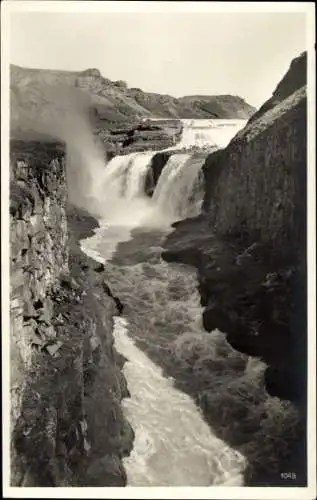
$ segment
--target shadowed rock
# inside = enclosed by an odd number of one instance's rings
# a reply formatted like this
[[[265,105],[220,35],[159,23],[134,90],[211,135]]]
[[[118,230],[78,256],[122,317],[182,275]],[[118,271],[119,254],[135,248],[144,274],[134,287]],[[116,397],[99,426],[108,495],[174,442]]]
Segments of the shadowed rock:
[[[260,108],[226,148],[210,155],[204,164],[205,192],[202,217],[174,224],[175,230],[168,236],[163,257],[198,267],[199,289],[204,310],[202,323],[211,336],[216,328],[226,333],[228,342],[237,350],[264,360],[267,365],[264,378],[267,390],[271,395],[294,402],[301,412],[303,430],[306,424],[307,313],[306,268],[306,118],[306,53],[292,62],[290,69],[273,93],[273,97]],[[300,434],[289,455],[291,464],[302,462],[299,484],[306,484],[305,432]],[[255,484],[265,484],[265,478],[260,475]]]

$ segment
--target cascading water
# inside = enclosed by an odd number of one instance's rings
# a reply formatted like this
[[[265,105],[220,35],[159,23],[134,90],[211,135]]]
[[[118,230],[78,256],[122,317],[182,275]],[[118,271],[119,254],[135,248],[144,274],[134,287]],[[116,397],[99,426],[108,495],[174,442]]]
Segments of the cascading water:
[[[141,153],[143,154],[136,153],[133,159],[131,166],[128,171],[127,176],[126,183],[125,196],[124,196],[128,201],[136,197],[144,196],[144,189],[145,177],[151,160],[153,156],[153,152],[148,153]]]
[[[101,188],[104,192],[98,192],[100,199],[109,197],[112,200],[116,198],[128,200],[141,196],[144,194],[143,190],[145,177],[150,161],[154,153],[152,152],[148,152],[144,153],[132,153],[128,155],[120,156],[115,156],[109,163],[104,170],[104,174],[99,181]]]
[[[190,216],[197,215],[200,207],[199,203],[202,198],[202,184],[199,175],[203,161],[202,159],[191,159],[191,154],[176,154],[170,157],[162,172],[152,198],[154,204],[159,212],[163,214],[172,221]]]
[[[83,251],[105,264],[109,285],[125,306],[123,317],[116,319],[114,333],[116,347],[128,360],[124,368],[131,397],[123,401],[124,410],[135,431],[134,451],[124,460],[129,486],[184,486],[243,485],[244,457],[215,436],[203,419],[193,400],[174,386],[172,377],[167,378],[160,367],[165,365],[173,367],[186,358],[187,335],[206,345],[214,357],[218,351],[201,325],[201,308],[196,286],[195,272],[183,266],[168,264],[161,260],[161,244],[173,221],[198,214],[202,196],[201,167],[204,161],[204,155],[195,156],[190,153],[176,153],[171,155],[162,172],[152,197],[148,198],[144,192],[145,177],[155,151],[114,157],[108,164],[99,180],[96,198],[101,216],[100,226],[94,237],[82,242]],[[217,149],[236,133],[238,125],[230,124],[230,134],[224,123],[208,122],[208,130],[198,120],[186,122],[179,147],[208,144],[210,149]],[[221,345],[220,351],[226,351],[223,363],[225,372],[227,355],[233,356],[229,347]],[[136,227],[139,235],[135,235]]]
[[[104,168],[102,176],[100,176],[98,186],[95,192],[95,202],[98,206],[98,212],[101,219],[108,224],[124,227],[134,227],[140,224],[146,217],[150,207],[149,199],[145,195],[144,190],[145,176],[154,152],[147,152],[145,153],[132,153],[128,155],[118,156],[114,157]]]
[[[170,157],[162,172],[151,201],[144,194],[144,185],[147,172],[151,165],[151,160],[156,152],[143,152],[114,157],[102,171],[98,167],[98,177],[95,181],[94,188],[95,205],[97,205],[101,217],[106,216],[107,220],[121,226],[148,224],[168,225],[175,220],[198,214],[203,193],[200,172],[205,156],[196,157],[195,154],[181,153],[182,149],[189,150],[194,147],[202,149],[208,147],[209,152],[225,146],[244,124],[246,120],[183,120],[183,129],[181,139],[177,145],[167,149],[164,151],[175,151],[175,154]],[[94,174],[95,168],[90,173]]]

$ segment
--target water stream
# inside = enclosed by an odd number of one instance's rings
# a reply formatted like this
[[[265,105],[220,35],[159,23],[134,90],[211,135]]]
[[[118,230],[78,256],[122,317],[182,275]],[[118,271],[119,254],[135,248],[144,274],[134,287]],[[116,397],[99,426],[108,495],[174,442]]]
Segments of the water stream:
[[[173,221],[199,213],[202,196],[201,168],[204,158],[196,159],[188,152],[172,155],[163,170],[152,197],[147,197],[144,192],[145,176],[154,152],[147,152],[115,157],[108,164],[98,186],[98,202],[102,205],[100,225],[93,237],[82,242],[83,251],[97,260],[105,263],[107,280],[111,288],[124,304],[123,316],[115,319],[114,337],[116,349],[127,358],[124,370],[131,396],[123,401],[124,412],[135,431],[134,447],[130,456],[124,459],[129,486],[185,486],[242,485],[246,461],[243,455],[218,438],[204,419],[200,410],[189,393],[178,388],[173,381],[178,378],[186,385],[192,358],[200,348],[198,359],[202,371],[206,369],[204,362],[209,361],[240,364],[241,374],[247,369],[247,358],[231,349],[222,333],[216,333],[212,340],[202,327],[201,310],[195,271],[187,266],[165,263],[161,257],[162,244]],[[185,124],[181,145],[196,143],[224,144],[243,124],[215,125],[215,121],[197,124],[198,120]]]

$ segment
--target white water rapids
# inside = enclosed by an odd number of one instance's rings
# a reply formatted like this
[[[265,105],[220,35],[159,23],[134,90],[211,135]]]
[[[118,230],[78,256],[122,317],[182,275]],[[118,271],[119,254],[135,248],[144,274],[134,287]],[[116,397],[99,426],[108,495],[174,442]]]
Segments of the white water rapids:
[[[243,485],[243,474],[246,464],[245,457],[215,435],[191,397],[174,385],[174,376],[168,376],[162,370],[172,373],[175,365],[179,367],[180,374],[190,369],[192,347],[201,351],[200,370],[205,370],[204,359],[223,365],[225,371],[231,359],[241,367],[240,376],[244,378],[248,360],[240,354],[234,355],[219,331],[213,342],[201,323],[201,311],[194,270],[178,264],[167,264],[161,260],[161,244],[173,221],[199,213],[202,196],[201,167],[205,158],[186,153],[172,154],[162,172],[151,199],[144,194],[145,179],[154,151],[114,157],[106,166],[103,176],[99,181],[95,207],[101,213],[100,226],[93,237],[82,242],[83,251],[97,260],[105,263],[108,284],[124,305],[123,316],[115,319],[114,337],[116,349],[128,359],[123,369],[131,396],[123,401],[123,409],[135,432],[135,442],[130,456],[124,459],[129,486],[182,486]],[[241,121],[217,120],[191,120],[184,123],[183,135],[179,146],[224,146],[243,124]],[[219,374],[215,373],[213,379],[219,383]]]

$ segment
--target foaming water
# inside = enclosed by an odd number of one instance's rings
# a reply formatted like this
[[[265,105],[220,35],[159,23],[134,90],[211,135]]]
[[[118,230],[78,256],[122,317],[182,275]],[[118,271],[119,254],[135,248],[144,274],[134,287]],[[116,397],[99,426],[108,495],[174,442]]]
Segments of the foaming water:
[[[99,178],[94,195],[95,201],[95,209],[99,212],[100,218],[107,217],[107,221],[120,225],[124,225],[133,227],[141,222],[144,215],[149,207],[148,199],[144,196],[144,188],[145,176],[154,152],[146,153],[132,153],[128,155],[120,156],[115,156],[104,168],[102,174]]]
[[[193,159],[189,153],[172,155],[163,170],[151,199],[147,196],[144,189],[146,175],[151,166],[152,152],[146,152],[114,157],[106,167],[97,187],[95,199],[90,201],[91,206],[94,206],[94,211],[102,220],[102,225],[109,225],[125,227],[168,227],[173,222],[183,217],[194,215],[198,215],[203,195],[203,185],[202,178],[199,174],[205,158]]]
[[[124,370],[131,396],[122,402],[124,411],[135,432],[134,446],[130,456],[123,459],[129,486],[178,486],[243,485],[243,473],[246,463],[243,456],[214,435],[191,397],[175,387],[173,377],[163,373],[162,368],[181,363],[188,357],[188,341],[192,345],[202,340],[218,358],[223,349],[224,335],[219,333],[219,348],[209,343],[209,334],[203,330],[201,323],[201,310],[195,272],[185,266],[168,264],[160,259],[162,237],[167,233],[147,230],[138,237],[131,234],[129,240],[109,257],[109,245],[115,236],[113,232],[107,233],[107,227],[99,229],[92,246],[94,250],[93,257],[105,264],[109,284],[124,305],[124,317],[115,318],[114,336],[116,349],[127,358]],[[91,240],[83,241],[83,246],[86,250]]]
[[[175,182],[179,177],[182,170],[187,161],[191,156],[188,154],[178,154],[170,157],[161,174],[153,195],[153,203],[157,204],[159,210],[162,210],[162,212],[172,213],[175,209],[175,195],[178,190]]]
[[[147,172],[150,165],[150,162],[153,156],[154,152],[147,152],[143,153],[136,153],[133,159],[131,167],[128,171],[127,175],[125,193],[124,192],[126,200],[130,200],[138,196],[142,196],[144,193],[144,189],[145,177]]]
[[[123,198],[126,200],[130,200],[143,194],[145,176],[154,152],[144,152],[142,153],[131,153],[127,155],[116,156],[109,162],[104,170],[102,177],[99,180],[98,198],[101,200],[106,196],[111,200],[118,198]]]
[[[203,194],[203,187],[202,176],[199,175],[203,163],[203,159],[199,159],[193,160],[190,154],[176,154],[170,157],[162,172],[152,198],[157,210],[166,215],[166,217],[172,221],[190,216],[198,215]]]
[[[183,392],[176,390],[171,379],[164,377],[161,369],[155,364],[138,348],[128,336],[129,325],[125,318],[115,318],[114,338],[116,347],[128,360],[124,367],[124,373],[127,379],[131,397],[124,400],[123,405],[127,417],[135,432],[134,447],[129,457],[123,460],[127,473],[129,486],[179,486],[242,485],[241,466],[242,458],[239,453],[235,452],[214,436],[202,418],[191,398]]]

